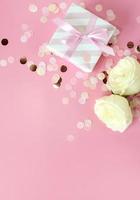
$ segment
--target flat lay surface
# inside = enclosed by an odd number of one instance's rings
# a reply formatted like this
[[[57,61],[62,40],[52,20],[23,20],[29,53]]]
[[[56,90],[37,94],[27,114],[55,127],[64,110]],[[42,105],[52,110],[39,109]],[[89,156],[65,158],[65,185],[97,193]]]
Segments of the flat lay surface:
[[[5,200],[75,200],[126,200],[140,200],[139,184],[140,186],[140,135],[139,131],[140,123],[140,100],[138,96],[135,101],[134,119],[132,125],[123,133],[114,132],[105,127],[105,125],[97,119],[93,110],[96,99],[108,94],[105,84],[102,81],[104,75],[101,71],[106,71],[116,64],[116,62],[124,56],[131,55],[140,59],[140,19],[139,6],[140,4],[138,0],[126,0],[122,1],[104,0],[67,1],[17,0],[0,0],[0,54],[0,97],[0,199]],[[89,74],[84,73],[64,59],[61,59],[47,52],[46,46],[57,27],[52,21],[57,17],[64,17],[68,7],[73,2],[84,7],[98,16],[112,23],[120,32],[114,40],[113,48],[115,52],[115,57],[103,55],[97,64],[93,72]]]

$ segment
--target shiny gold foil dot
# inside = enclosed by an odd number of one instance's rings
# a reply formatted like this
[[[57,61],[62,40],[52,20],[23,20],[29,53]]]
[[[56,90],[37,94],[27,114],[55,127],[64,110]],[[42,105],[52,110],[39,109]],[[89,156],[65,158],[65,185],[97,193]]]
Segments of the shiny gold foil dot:
[[[27,58],[26,57],[22,57],[21,59],[20,57],[20,63],[22,64],[26,64],[27,62]]]

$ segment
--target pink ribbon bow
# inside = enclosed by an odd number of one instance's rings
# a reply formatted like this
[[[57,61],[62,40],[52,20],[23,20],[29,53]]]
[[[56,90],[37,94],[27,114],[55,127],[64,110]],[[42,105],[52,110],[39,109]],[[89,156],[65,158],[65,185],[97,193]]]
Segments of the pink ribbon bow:
[[[60,19],[61,18],[57,18],[54,20],[55,24],[56,24],[61,27],[61,29],[72,34],[71,35],[65,42],[65,44],[69,46],[69,48],[66,54],[69,58],[73,53],[74,51],[83,39],[85,40],[89,40],[95,45],[103,52],[110,55],[115,55],[113,49],[105,44],[108,39],[108,31],[106,28],[96,27],[95,28],[96,19],[91,19],[89,23],[85,32],[86,33],[82,33],[74,28],[72,25],[67,22]]]

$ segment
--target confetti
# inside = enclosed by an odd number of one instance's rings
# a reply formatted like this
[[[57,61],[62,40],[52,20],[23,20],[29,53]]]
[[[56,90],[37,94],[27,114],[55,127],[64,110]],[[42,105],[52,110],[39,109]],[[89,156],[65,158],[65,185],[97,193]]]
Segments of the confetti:
[[[7,60],[9,61],[7,62],[11,64],[14,63],[15,59],[13,56],[9,56]]]
[[[5,59],[1,59],[0,62],[0,66],[3,67],[7,66],[7,61]]]
[[[28,8],[30,12],[35,13],[39,10],[38,9],[37,5],[33,4],[30,4]]]
[[[59,74],[54,74],[52,77],[51,81],[53,85],[54,88],[59,88],[61,86],[62,80],[62,79]]]
[[[49,13],[48,8],[49,7],[43,7],[42,10],[42,14],[46,16],[48,16]]]
[[[44,76],[46,73],[46,69],[42,67],[38,67],[36,71],[37,73],[37,75],[42,76]]]
[[[111,58],[109,58],[106,60],[105,67],[108,68],[112,67],[113,63],[113,59]]]
[[[76,93],[75,91],[70,91],[70,96],[71,98],[75,98],[77,94]]]
[[[37,66],[34,64],[33,63],[30,67],[30,69],[33,73],[34,72],[37,70]]]
[[[89,98],[89,94],[86,92],[82,92],[81,94],[81,98],[85,99],[85,100]]]
[[[103,80],[105,78],[105,74],[102,72],[103,73],[99,73],[97,76],[97,77],[99,80]]]
[[[71,85],[76,85],[77,81],[77,80],[74,76],[73,79],[72,77],[70,81]]]
[[[23,31],[27,31],[29,27],[27,24],[23,24],[22,23],[21,28]]]
[[[20,39],[20,40],[22,43],[26,43],[28,40],[27,36],[23,35],[22,35]]]
[[[103,10],[103,6],[101,4],[97,4],[95,7],[95,9],[97,12],[101,12]]]
[[[80,103],[78,104],[84,105],[86,103],[86,99],[81,97],[80,97],[78,101]]]
[[[85,130],[89,130],[91,128],[92,124],[92,120],[88,119],[85,119],[84,122],[84,126]]]
[[[80,121],[77,123],[77,128],[79,129],[83,129],[84,127],[84,123]]]
[[[74,135],[70,134],[71,135],[68,135],[66,139],[67,139],[68,142],[73,142],[75,138]]]
[[[65,89],[69,91],[70,90],[72,90],[72,86],[70,84],[66,84],[65,87]]]
[[[68,7],[67,6],[66,2],[61,2],[59,5],[60,9],[64,10]]]
[[[54,12],[58,9],[57,4],[53,3],[51,3],[50,5],[49,3],[48,10],[50,12]]]
[[[131,54],[131,50],[127,49],[125,50],[124,51],[123,55],[126,56],[130,56]]]
[[[4,46],[8,45],[8,39],[5,38],[1,40],[1,44]]]
[[[62,73],[63,72],[66,72],[67,71],[67,67],[68,66],[62,65],[60,69]]]
[[[62,102],[64,105],[68,105],[69,103],[69,98],[68,97],[64,97],[62,98]]]
[[[56,64],[56,58],[54,57],[50,57],[49,60],[50,64]]]
[[[112,12],[114,11],[110,9],[106,11],[107,19],[108,21],[112,21],[116,19],[116,16],[114,12]]]
[[[136,19],[136,21],[139,25],[140,21],[140,16],[137,16]]]
[[[40,21],[40,22],[44,24],[47,23],[48,19],[47,16],[41,16]]]
[[[26,57],[22,57],[21,59],[20,57],[20,63],[22,64],[26,64],[27,62],[27,58]]]

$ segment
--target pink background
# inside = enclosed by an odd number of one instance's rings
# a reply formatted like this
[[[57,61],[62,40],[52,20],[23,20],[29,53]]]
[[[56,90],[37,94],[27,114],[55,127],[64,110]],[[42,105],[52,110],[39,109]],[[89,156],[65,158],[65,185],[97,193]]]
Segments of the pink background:
[[[58,64],[67,64],[69,67],[68,72],[61,74],[63,78],[63,83],[60,89],[54,90],[51,84],[51,78],[52,74],[47,72],[45,76],[40,77],[30,71],[26,66],[22,66],[19,62],[19,58],[24,55],[38,63],[42,59],[37,56],[38,48],[43,42],[48,41],[55,29],[50,18],[47,24],[41,24],[39,20],[40,12],[33,14],[28,11],[28,6],[31,2],[37,4],[39,8],[47,5],[52,1],[31,0],[0,0],[0,39],[6,36],[9,40],[8,46],[4,47],[0,44],[0,59],[12,56],[17,60],[12,64],[6,67],[0,68],[0,199],[3,200],[91,200],[140,200],[140,143],[139,120],[135,120],[132,126],[123,134],[114,133],[108,129],[97,119],[92,110],[96,97],[104,95],[101,90],[89,91],[90,98],[86,105],[80,105],[77,100],[72,100],[69,105],[62,105],[62,97],[66,95],[64,86],[77,71],[77,69],[63,60],[57,58]],[[104,0],[98,1],[89,0],[85,1],[87,8],[95,13],[94,5],[99,2],[104,6],[104,10],[109,9],[113,9],[118,19],[113,22],[121,31],[119,38],[119,46],[126,49],[126,44],[130,39],[139,45],[140,39],[140,25],[136,23],[136,18],[139,14],[140,10],[140,4],[138,0]],[[21,24],[27,23],[33,31],[33,37],[25,44],[20,43],[21,29]],[[87,118],[93,119],[93,127],[88,131],[76,129],[77,122]],[[85,90],[80,79],[75,87],[76,93]],[[101,71],[104,66],[99,63],[96,68],[93,74]],[[66,139],[68,135],[73,135],[73,141],[70,142]],[[105,12],[97,14],[104,18]],[[57,0],[55,2],[59,3],[61,1]],[[47,57],[42,60],[47,61]],[[65,2],[70,3],[70,1]]]

